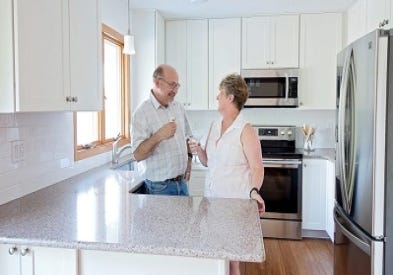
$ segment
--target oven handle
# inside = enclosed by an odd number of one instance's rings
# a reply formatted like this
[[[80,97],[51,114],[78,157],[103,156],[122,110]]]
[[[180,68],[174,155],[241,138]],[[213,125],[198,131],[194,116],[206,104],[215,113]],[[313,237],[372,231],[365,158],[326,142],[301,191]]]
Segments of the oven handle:
[[[302,161],[298,160],[279,161],[275,161],[263,160],[264,167],[269,168],[298,168],[302,163]]]
[[[285,76],[285,82],[286,80],[285,87],[285,99],[288,100],[289,92],[289,77],[286,73]]]

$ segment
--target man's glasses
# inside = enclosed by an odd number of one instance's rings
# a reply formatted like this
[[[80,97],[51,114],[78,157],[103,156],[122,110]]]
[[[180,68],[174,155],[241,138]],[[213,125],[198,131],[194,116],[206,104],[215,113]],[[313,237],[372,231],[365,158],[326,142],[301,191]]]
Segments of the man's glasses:
[[[170,87],[173,89],[177,89],[181,86],[180,83],[174,82],[168,82],[165,78],[161,77],[159,77],[157,78],[163,81]]]

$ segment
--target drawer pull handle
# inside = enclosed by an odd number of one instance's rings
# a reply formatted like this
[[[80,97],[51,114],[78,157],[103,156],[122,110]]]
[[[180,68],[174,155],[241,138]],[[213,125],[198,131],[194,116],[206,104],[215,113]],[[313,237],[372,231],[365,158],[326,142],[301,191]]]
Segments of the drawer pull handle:
[[[8,252],[10,255],[14,255],[17,251],[17,247],[15,246],[10,248],[9,248]]]

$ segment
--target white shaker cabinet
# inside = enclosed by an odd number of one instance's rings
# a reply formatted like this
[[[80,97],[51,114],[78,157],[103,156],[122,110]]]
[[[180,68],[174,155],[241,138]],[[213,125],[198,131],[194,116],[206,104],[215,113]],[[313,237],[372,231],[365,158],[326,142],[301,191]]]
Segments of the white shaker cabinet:
[[[299,107],[306,109],[336,109],[336,60],[337,54],[342,48],[342,15],[337,13],[325,13],[323,14],[302,14],[300,22],[301,27],[300,44],[300,60],[299,95]]]
[[[335,162],[333,161],[326,161],[326,167],[327,171],[326,176],[326,202],[327,200],[326,207],[326,231],[329,237],[333,242],[334,240],[334,216],[333,214],[335,202],[335,183],[336,185],[335,179],[336,181],[335,174]]]
[[[291,68],[295,68],[299,66],[299,15],[280,15],[278,16],[269,16],[242,18],[242,69]]]
[[[0,275],[51,275],[55,274],[58,275],[77,275],[78,268],[77,265],[77,250],[71,249],[40,247],[32,246],[34,247],[9,244],[0,244]]]
[[[240,74],[241,62],[241,18],[227,18],[223,19],[209,19],[209,110],[216,110],[218,106],[216,98],[218,93],[218,87],[221,81],[227,74],[234,73]]]
[[[183,274],[192,275],[224,275],[229,274],[229,261],[222,259],[199,258],[195,257],[157,255],[147,254],[139,254],[107,251],[85,250],[80,250],[80,271],[79,275],[106,275],[110,274],[123,275],[137,274],[150,275],[154,275],[158,274],[163,275]]]
[[[303,172],[302,170],[303,177],[302,196],[303,194],[302,203],[302,229],[311,230],[325,230],[326,224],[326,180],[327,176],[326,165],[326,160],[320,159],[303,159]]]
[[[390,19],[391,13],[390,15],[390,10],[391,0],[366,0],[366,13],[367,31],[365,32],[370,32],[376,29],[377,28],[389,28],[393,25]]]
[[[193,168],[191,172],[190,181],[189,179],[188,186],[190,196],[203,196],[204,194],[205,177],[206,177],[207,168]]]
[[[185,108],[189,110],[204,110],[208,109],[208,23],[207,19],[202,19],[198,20],[175,20],[166,22],[166,63],[173,66],[177,71],[179,75],[179,81],[181,86],[176,97],[177,101],[183,103]]]
[[[7,112],[79,110],[97,110],[101,108],[102,102],[101,76],[102,72],[101,35],[99,1],[95,0],[81,1],[74,0],[62,1],[58,0],[48,1],[15,0],[11,6],[11,0],[1,1],[1,16],[7,20],[1,22],[0,29],[6,36],[6,43],[2,45],[5,49],[0,52],[1,68],[0,80],[6,88],[0,91],[2,98],[6,99],[0,106],[0,112]]]

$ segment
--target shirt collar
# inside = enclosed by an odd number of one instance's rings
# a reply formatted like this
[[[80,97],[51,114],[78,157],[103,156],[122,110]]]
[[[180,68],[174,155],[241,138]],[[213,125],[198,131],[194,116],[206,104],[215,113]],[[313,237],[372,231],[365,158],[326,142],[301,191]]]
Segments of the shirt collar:
[[[159,109],[160,107],[166,109],[166,107],[161,104],[160,103],[155,96],[152,89],[151,91],[150,89],[150,99],[155,109]],[[169,105],[168,106],[169,108]]]

